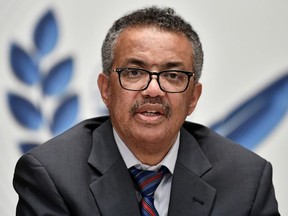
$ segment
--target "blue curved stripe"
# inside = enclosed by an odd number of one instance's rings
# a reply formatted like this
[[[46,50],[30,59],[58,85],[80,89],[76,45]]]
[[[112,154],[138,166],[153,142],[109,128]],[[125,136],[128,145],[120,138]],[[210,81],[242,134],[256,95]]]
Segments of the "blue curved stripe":
[[[268,136],[287,114],[288,108],[288,72],[281,77],[243,103],[224,118],[212,125],[212,129],[224,136],[233,140],[236,142],[241,144],[247,148],[252,149],[263,141]]]

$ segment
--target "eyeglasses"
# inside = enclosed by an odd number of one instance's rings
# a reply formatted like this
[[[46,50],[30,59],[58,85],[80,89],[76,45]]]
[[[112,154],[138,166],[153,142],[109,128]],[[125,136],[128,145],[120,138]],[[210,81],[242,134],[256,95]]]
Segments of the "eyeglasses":
[[[158,72],[151,72],[147,70],[138,68],[117,68],[112,70],[113,71],[118,73],[119,81],[122,88],[127,90],[134,91],[141,91],[147,89],[152,79],[153,74],[155,76],[159,86],[162,91],[170,93],[179,93],[184,92],[187,88],[189,84],[190,78],[195,74],[192,72],[185,71],[179,70],[166,70]]]

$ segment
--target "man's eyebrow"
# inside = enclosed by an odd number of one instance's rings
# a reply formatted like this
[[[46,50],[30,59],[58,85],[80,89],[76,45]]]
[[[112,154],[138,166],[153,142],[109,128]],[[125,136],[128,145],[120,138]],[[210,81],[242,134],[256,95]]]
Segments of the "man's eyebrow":
[[[183,62],[179,61],[172,61],[170,62],[164,63],[163,65],[159,65],[162,70],[168,69],[171,68],[176,68],[183,69],[185,65],[184,64]],[[127,59],[126,64],[129,68],[129,65],[131,65],[142,68],[146,68],[150,65],[145,62],[139,59],[135,58],[129,58],[131,59]]]
[[[127,65],[131,64],[136,65],[140,67],[145,68],[146,65],[147,67],[147,64],[143,61],[139,59],[133,58],[129,59],[127,59]]]
[[[169,62],[164,65],[164,67],[168,69],[171,68],[183,68],[184,66],[185,65],[181,62],[175,61],[177,62]]]

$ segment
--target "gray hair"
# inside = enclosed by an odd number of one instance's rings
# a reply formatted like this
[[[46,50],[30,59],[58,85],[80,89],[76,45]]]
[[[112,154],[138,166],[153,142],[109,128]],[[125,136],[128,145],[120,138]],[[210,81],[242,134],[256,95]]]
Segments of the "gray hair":
[[[190,24],[181,17],[175,13],[175,11],[171,8],[163,8],[163,9],[153,6],[134,11],[122,17],[115,21],[113,25],[109,30],[103,43],[102,48],[102,65],[104,73],[108,75],[111,73],[113,63],[114,59],[113,53],[115,45],[120,34],[123,30],[129,27],[144,26],[154,26],[164,30],[175,32],[183,33],[191,42],[193,50],[193,62],[195,75],[195,79],[197,82],[200,78],[203,64],[203,52],[201,43],[199,37]]]

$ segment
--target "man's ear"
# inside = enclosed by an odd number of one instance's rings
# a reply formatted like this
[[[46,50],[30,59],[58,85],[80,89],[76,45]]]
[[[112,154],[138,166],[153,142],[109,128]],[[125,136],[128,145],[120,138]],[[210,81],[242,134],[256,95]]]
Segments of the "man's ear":
[[[98,86],[102,99],[106,106],[107,108],[109,105],[109,78],[106,74],[102,73],[101,72],[98,76],[98,81],[97,79]]]
[[[198,82],[197,82],[194,87],[193,92],[191,96],[189,105],[188,106],[188,114],[186,115],[190,115],[195,109],[200,97],[202,93],[202,84]]]

